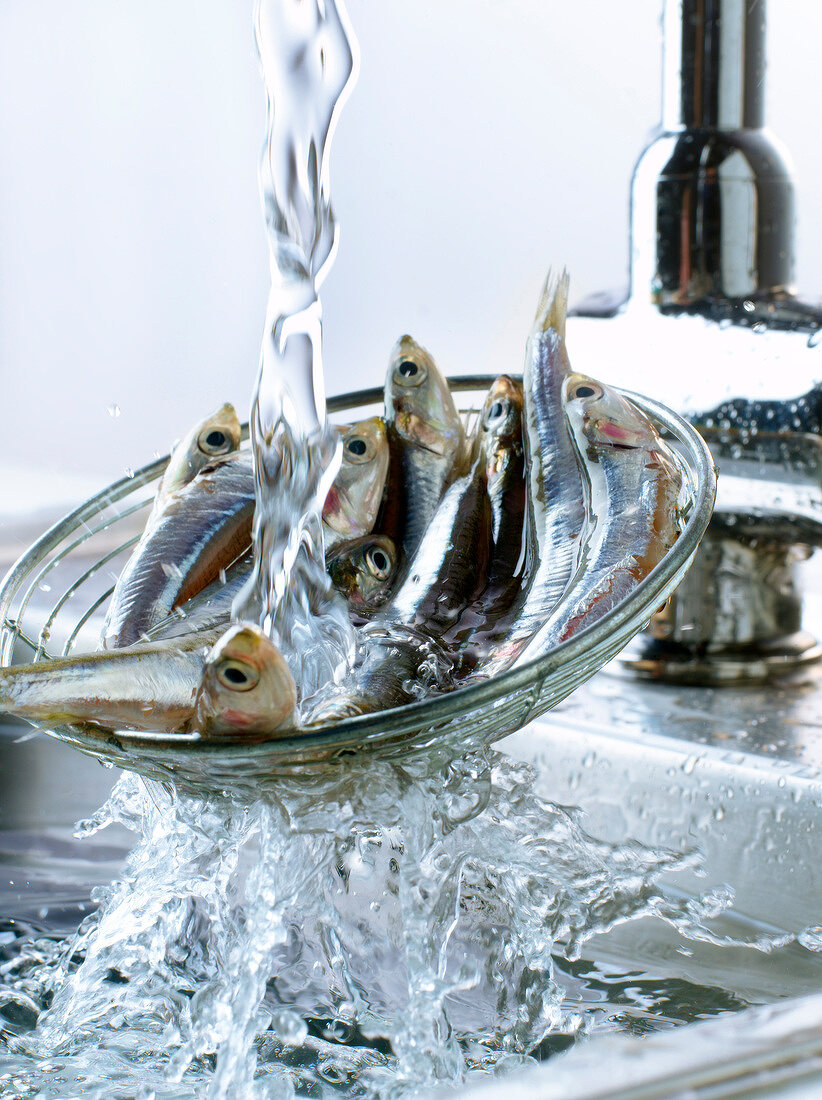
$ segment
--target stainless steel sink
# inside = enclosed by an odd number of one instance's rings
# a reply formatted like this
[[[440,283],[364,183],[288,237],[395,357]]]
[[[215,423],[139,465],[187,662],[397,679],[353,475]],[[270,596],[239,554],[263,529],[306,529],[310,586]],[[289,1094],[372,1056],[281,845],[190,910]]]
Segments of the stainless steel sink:
[[[635,683],[612,669],[597,676],[550,715],[503,742],[506,751],[537,766],[539,793],[554,801],[583,807],[587,831],[613,843],[632,837],[645,844],[684,849],[698,847],[703,855],[701,870],[671,875],[666,886],[692,895],[725,884],[734,892],[731,907],[711,924],[711,932],[739,945],[686,941],[661,921],[643,918],[598,937],[586,947],[598,961],[727,990],[758,1007],[643,1038],[598,1034],[543,1066],[497,1085],[467,1090],[465,1096],[517,1100],[533,1096],[571,1100],[647,1100],[654,1098],[783,1097],[801,1098],[822,1096],[822,873],[819,856],[822,833],[822,695],[819,670],[807,672],[802,684],[716,690]],[[767,953],[755,947],[761,937],[790,941]]]

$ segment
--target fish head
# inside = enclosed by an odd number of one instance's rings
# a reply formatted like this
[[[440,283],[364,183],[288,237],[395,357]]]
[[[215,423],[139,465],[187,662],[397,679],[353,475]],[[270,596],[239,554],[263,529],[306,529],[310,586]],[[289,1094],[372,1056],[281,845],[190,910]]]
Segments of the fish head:
[[[504,461],[504,455],[512,450],[520,450],[522,445],[522,429],[523,393],[522,384],[506,375],[501,375],[491,386],[481,412],[480,427],[489,477],[497,472]]]
[[[408,335],[403,335],[393,349],[385,386],[385,403],[387,418],[393,421],[395,429],[404,440],[441,456],[452,455],[464,446],[464,429],[447,383],[430,354]]]
[[[204,736],[233,734],[237,735],[269,733],[289,723],[296,704],[296,688],[284,657],[258,626],[240,622],[231,627],[216,643],[207,657],[195,704],[195,728]]]
[[[233,404],[227,403],[194,426],[173,450],[161,484],[161,491],[169,492],[191,481],[207,466],[239,450],[242,432],[240,422]]]
[[[374,526],[382,499],[389,466],[389,447],[385,423],[381,417],[375,417],[347,426],[337,427],[342,439],[342,458],[340,468],[327,496],[323,510],[323,521],[345,539],[358,537],[370,531]]]
[[[614,389],[582,374],[574,373],[567,378],[563,386],[563,405],[570,422],[586,440],[589,446],[606,446],[625,449],[652,449],[658,445],[659,437],[654,425],[645,414]]]
[[[369,535],[338,546],[327,558],[326,566],[335,588],[343,594],[351,606],[362,613],[373,611],[381,605],[388,596],[397,574],[399,558],[394,542],[389,537]]]

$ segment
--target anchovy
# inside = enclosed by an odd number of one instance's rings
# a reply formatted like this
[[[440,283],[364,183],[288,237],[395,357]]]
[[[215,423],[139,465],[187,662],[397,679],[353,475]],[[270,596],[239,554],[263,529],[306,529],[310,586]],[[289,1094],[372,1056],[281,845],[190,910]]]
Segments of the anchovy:
[[[528,555],[526,540],[526,479],[523,438],[523,391],[521,382],[504,375],[494,382],[489,391],[480,418],[481,450],[486,466],[487,489],[492,519],[492,549],[484,586],[480,594],[462,613],[457,624],[442,639],[448,646],[461,649],[456,676],[463,676],[487,656],[487,638],[522,589],[523,578],[527,577]]]
[[[116,584],[103,630],[103,646],[109,650],[134,644],[192,595],[206,587],[249,546],[255,502],[250,457],[244,454],[206,468],[192,481],[171,494],[158,514],[150,522]]]
[[[204,632],[169,642],[142,643],[112,652],[64,658],[0,670],[0,708],[7,713],[39,723],[89,725],[97,728],[176,734],[200,733],[204,737],[222,734],[270,732],[293,722],[296,688],[282,656],[256,625],[238,623],[225,634],[221,631]]]
[[[397,576],[399,560],[393,541],[383,536],[367,535],[338,545],[326,555],[326,567],[334,585],[347,600],[352,618],[364,622],[388,599]],[[233,603],[247,581],[252,569],[252,555],[248,553],[239,559],[218,579],[180,606],[175,607],[171,615],[148,632],[148,639],[167,639],[221,627],[226,628],[231,620]]]
[[[341,543],[326,555],[326,568],[336,589],[346,598],[352,618],[365,622],[389,597],[398,574],[399,556],[393,541],[385,536],[366,535],[360,538]]]
[[[107,728],[172,733],[191,732],[196,696],[204,670],[207,653],[220,637],[219,630],[166,642],[143,643],[111,652],[63,658],[0,670],[0,709],[15,716],[43,723],[90,723]]]
[[[159,509],[166,497],[177,489],[193,480],[206,467],[238,450],[241,442],[241,426],[233,405],[226,403],[212,414],[194,426],[172,451],[158,487],[155,499],[155,511]]]
[[[253,561],[250,550],[236,561],[216,580],[194,595],[183,604],[175,606],[171,614],[149,630],[146,636],[151,640],[168,639],[214,629],[227,629],[231,622],[233,603],[250,577]]]
[[[296,688],[284,657],[259,627],[247,623],[234,625],[221,637],[207,656],[196,699],[194,725],[203,738],[232,736],[244,739],[269,735],[286,726],[293,733]]]
[[[556,280],[549,272],[527,349],[523,378],[525,467],[527,472],[526,518],[527,566],[521,593],[487,635],[484,643],[489,654],[473,675],[486,680],[510,666],[548,616],[566,588],[575,568],[585,517],[581,476],[562,404],[562,388],[571,371],[565,344],[565,326],[569,278],[565,271]]]
[[[414,556],[445,489],[456,478],[465,473],[470,455],[463,425],[447,383],[428,352],[407,335],[400,338],[394,348],[385,385],[386,419],[400,457],[404,487],[404,510],[400,532],[384,531],[397,539],[408,562]]]
[[[323,527],[325,550],[329,551],[341,543],[367,535],[373,530],[383,497],[389,465],[389,449],[385,424],[382,418],[374,417],[338,429],[342,437],[342,459],[340,469],[328,494],[323,509]]]
[[[520,656],[517,665],[532,659],[591,625],[629,596],[645,576],[659,563],[678,537],[677,502],[682,478],[674,457],[648,417],[614,390],[577,373],[566,380],[563,402],[582,471],[585,497],[590,515],[576,572],[561,600]]]

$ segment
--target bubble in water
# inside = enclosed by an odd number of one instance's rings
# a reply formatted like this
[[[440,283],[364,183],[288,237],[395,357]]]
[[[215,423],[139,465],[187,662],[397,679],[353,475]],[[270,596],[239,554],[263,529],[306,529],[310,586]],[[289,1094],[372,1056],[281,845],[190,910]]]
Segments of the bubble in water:
[[[297,1013],[287,1010],[281,1010],[274,1013],[271,1019],[271,1028],[284,1045],[297,1047],[303,1045],[308,1033],[307,1023]]]
[[[805,929],[798,935],[797,939],[800,945],[807,949],[815,952],[822,951],[822,926],[813,926]]]

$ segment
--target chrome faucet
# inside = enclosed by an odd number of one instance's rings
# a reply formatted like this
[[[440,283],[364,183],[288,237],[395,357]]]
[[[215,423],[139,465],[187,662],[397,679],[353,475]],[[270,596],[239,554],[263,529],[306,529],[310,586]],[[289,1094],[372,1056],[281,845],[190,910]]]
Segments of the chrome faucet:
[[[665,0],[662,122],[636,165],[632,183],[630,287],[627,297],[599,295],[574,309],[575,322],[602,329],[595,343],[614,362],[614,381],[631,380],[630,361],[653,356],[658,396],[689,415],[710,445],[721,476],[717,510],[690,574],[624,661],[638,676],[695,683],[760,680],[794,671],[822,656],[822,649],[802,625],[802,595],[796,567],[822,539],[822,388],[812,385],[816,356],[809,349],[822,325],[822,305],[801,300],[794,287],[794,190],[786,153],[764,125],[765,0]],[[731,361],[737,374],[744,362],[746,396],[723,393],[717,381]],[[676,386],[666,371],[682,376]],[[636,388],[652,385],[642,378]]]

